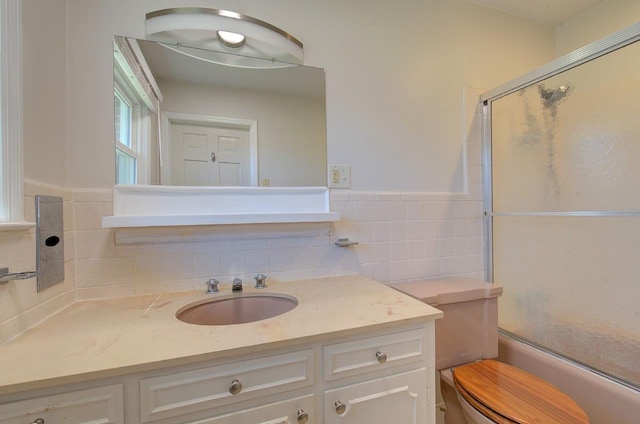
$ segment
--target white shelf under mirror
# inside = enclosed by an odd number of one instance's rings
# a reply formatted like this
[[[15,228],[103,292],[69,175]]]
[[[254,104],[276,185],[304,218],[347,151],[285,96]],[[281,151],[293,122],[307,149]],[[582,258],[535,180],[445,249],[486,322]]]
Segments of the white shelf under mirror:
[[[340,217],[339,213],[330,211],[329,190],[325,187],[183,187],[136,185],[115,185],[113,192],[113,216],[102,217],[102,227],[107,228],[187,227],[229,225],[284,224],[325,223],[338,221]],[[168,234],[165,228],[161,233]]]

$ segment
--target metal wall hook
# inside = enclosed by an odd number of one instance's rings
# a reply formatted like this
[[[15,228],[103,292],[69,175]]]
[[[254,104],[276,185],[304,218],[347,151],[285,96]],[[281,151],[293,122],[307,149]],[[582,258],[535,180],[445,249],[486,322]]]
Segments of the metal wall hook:
[[[355,241],[351,241],[347,238],[338,238],[338,240],[333,243],[339,247],[348,247],[359,244],[359,242]]]

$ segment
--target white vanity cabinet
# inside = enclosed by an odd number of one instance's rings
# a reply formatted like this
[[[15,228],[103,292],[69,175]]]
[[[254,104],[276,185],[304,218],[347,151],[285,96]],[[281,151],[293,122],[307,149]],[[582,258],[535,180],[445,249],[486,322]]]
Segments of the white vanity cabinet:
[[[97,424],[124,424],[123,401],[123,384],[116,384],[95,388],[70,392],[9,403],[0,405],[0,423],[5,424]]]
[[[433,320],[424,323],[383,329],[375,328],[337,337],[326,336],[276,349],[257,346],[253,353],[238,356],[228,355],[204,361],[110,377],[106,381],[97,380],[73,384],[67,391],[63,385],[39,391],[32,398],[28,392],[12,397],[14,401],[0,405],[0,424],[97,424],[185,424],[350,424],[435,423],[434,377]]]
[[[140,422],[145,423],[172,424],[189,422],[194,424],[279,423],[303,424],[308,423],[344,424],[433,423],[435,415],[432,385],[434,381],[433,321],[412,328],[401,327],[391,330],[361,333],[345,338],[322,340],[290,352],[264,355],[258,358],[236,361],[225,364],[170,373],[140,379]]]

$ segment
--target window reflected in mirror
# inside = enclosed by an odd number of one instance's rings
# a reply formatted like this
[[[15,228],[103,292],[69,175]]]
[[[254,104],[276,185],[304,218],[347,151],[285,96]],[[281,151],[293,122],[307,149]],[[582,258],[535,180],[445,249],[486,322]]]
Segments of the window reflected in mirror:
[[[121,40],[121,43],[114,43],[114,120],[116,184],[147,184],[151,182],[149,170],[151,135],[151,127],[155,113],[157,109],[143,88],[148,84],[144,74],[139,72],[135,64],[134,54],[125,40]]]

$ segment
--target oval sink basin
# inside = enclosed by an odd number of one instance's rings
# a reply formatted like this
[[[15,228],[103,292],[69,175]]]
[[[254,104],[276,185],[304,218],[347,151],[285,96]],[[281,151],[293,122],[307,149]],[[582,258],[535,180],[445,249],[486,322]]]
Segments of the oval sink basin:
[[[199,325],[228,325],[248,323],[262,320],[280,315],[293,309],[298,305],[298,301],[294,297],[278,294],[244,294],[196,302],[185,306],[177,311],[176,317],[183,322]]]

